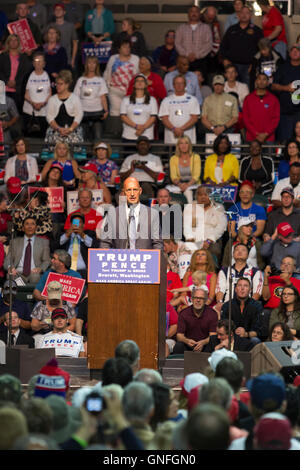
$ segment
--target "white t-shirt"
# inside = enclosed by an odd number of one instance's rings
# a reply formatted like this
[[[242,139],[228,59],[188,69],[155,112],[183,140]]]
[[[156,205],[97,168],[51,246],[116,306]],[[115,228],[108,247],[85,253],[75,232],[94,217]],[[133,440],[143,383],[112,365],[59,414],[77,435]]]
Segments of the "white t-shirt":
[[[75,87],[74,92],[80,99],[82,104],[83,110],[87,112],[93,112],[102,111],[103,108],[100,97],[103,95],[108,94],[107,86],[105,80],[99,76],[92,77],[94,78],[81,77],[78,79]]]
[[[240,107],[243,107],[244,100],[245,98],[249,93],[249,89],[247,85],[247,84],[237,81],[236,80],[235,85],[233,88],[229,87],[228,83],[226,80],[224,90],[226,93],[233,92],[237,93],[239,98],[239,103]]]
[[[195,97],[185,93],[185,94],[181,96],[177,96],[174,94],[168,96],[162,101],[159,112],[159,118],[162,118],[164,116],[168,116],[171,123],[176,127],[180,127],[190,120],[191,115],[200,115],[200,108],[198,100]],[[168,144],[177,144],[177,139],[172,131],[166,128],[165,127],[164,138],[164,142]],[[196,142],[196,133],[195,126],[194,126],[183,133],[188,136],[193,144],[197,143]]]
[[[83,337],[69,330],[64,333],[54,333],[53,331],[43,336],[41,343],[38,347],[48,349],[54,348],[56,356],[64,356],[79,357],[80,352],[84,352]]]
[[[33,102],[38,103],[45,102],[49,95],[51,91],[51,86],[49,76],[45,70],[41,75],[37,75],[34,70],[29,77],[26,88],[29,92],[30,98]],[[25,99],[23,107],[23,112],[27,114],[32,115],[33,109],[32,105],[27,101]],[[39,111],[35,110],[35,116],[41,116],[45,118],[46,114],[47,105],[43,107]]]
[[[154,97],[150,97],[150,101],[149,104],[144,104],[144,98],[136,98],[136,103],[130,103],[130,98],[131,97],[127,96],[123,98],[120,109],[120,115],[127,115],[127,117],[137,124],[143,124],[148,121],[151,116],[157,116],[158,111],[157,102]],[[123,130],[122,137],[128,139],[133,140],[137,140],[136,130],[132,127],[127,125],[128,124],[123,123]],[[154,124],[145,130],[142,135],[147,137],[152,141],[154,137]]]
[[[137,160],[146,163],[149,168],[155,172],[163,172],[163,166],[160,157],[152,154],[149,154],[145,156],[140,155],[136,153],[125,158],[120,170],[120,173],[126,172],[130,169],[132,161]],[[134,172],[130,176],[135,178],[141,182],[155,182],[153,178],[148,174],[144,170],[136,168]]]

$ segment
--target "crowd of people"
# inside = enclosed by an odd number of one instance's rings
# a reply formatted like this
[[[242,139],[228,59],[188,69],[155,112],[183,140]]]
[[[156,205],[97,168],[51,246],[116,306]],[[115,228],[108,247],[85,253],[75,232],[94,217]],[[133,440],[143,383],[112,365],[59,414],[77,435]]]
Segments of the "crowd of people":
[[[88,286],[86,282],[78,303],[65,300],[61,283],[47,280],[50,273],[87,280],[89,248],[159,249],[167,262],[165,357],[190,351],[217,353],[231,350],[231,370],[242,368],[233,351],[249,351],[263,341],[300,340],[300,107],[296,81],[300,79],[300,38],[288,45],[282,14],[266,0],[257,0],[264,14],[261,28],[253,24],[251,8],[242,0],[233,0],[234,13],[228,17],[223,32],[214,7],[188,7],[188,21],[165,33],[165,43],[150,54],[141,26],[128,16],[122,23],[122,32],[116,34],[113,16],[100,0],[84,15],[81,3],[65,0],[52,6],[50,11],[34,0],[17,4],[15,21],[26,18],[38,48],[23,52],[19,36],[8,32],[5,11],[0,16],[0,119],[5,143],[0,198],[0,340],[7,344],[46,348],[63,340],[72,343],[72,357],[86,357],[88,340]],[[201,377],[194,404],[202,404],[189,414],[186,410],[192,387],[181,386],[186,401],[180,413],[172,390],[163,384],[159,375],[152,379],[138,379],[138,373],[113,359],[107,363],[109,381],[95,387],[87,390],[97,402],[99,393],[107,409],[107,423],[87,411],[84,393],[72,407],[66,406],[67,379],[60,404],[32,397],[46,397],[34,382],[31,395],[21,400],[20,384],[8,385],[0,376],[0,396],[5,401],[17,389],[15,403],[0,411],[0,446],[83,448],[94,442],[108,447],[121,446],[128,449],[153,448],[229,448],[262,448],[270,429],[285,429],[291,438],[282,445],[297,449],[298,414],[292,417],[283,405],[290,400],[298,403],[297,389],[285,388],[280,376],[270,374],[249,385],[252,406],[247,409],[239,394],[243,372],[237,371],[239,387],[234,388],[226,372],[209,380]],[[96,49],[103,42],[111,42],[111,54],[106,65],[90,54],[81,64],[80,42],[87,42]],[[76,416],[77,430],[70,423],[61,440],[56,439],[55,411]],[[158,140],[175,148],[167,166],[160,155],[152,154],[151,143]],[[116,137],[126,144],[127,155],[118,166],[112,152]],[[31,155],[29,140],[33,135],[43,139],[43,155]],[[265,407],[260,394],[266,380],[271,399],[281,397],[275,407]],[[247,149],[242,159],[232,144],[232,134],[238,134]],[[44,429],[29,423],[31,414],[49,416]],[[34,304],[18,300],[18,294],[24,287],[33,293]],[[10,421],[21,432],[5,442],[6,423]],[[213,140],[203,156],[196,152],[195,145],[209,138]],[[265,144],[279,145],[279,159],[265,154]],[[209,437],[207,415],[214,416],[213,431],[224,437]],[[115,230],[112,213],[126,222]],[[92,145],[93,154],[83,156],[86,144]],[[60,191],[54,204],[53,190]],[[114,138],[104,138],[108,130]],[[8,313],[12,296],[12,314]],[[126,374],[126,383],[118,381]]]

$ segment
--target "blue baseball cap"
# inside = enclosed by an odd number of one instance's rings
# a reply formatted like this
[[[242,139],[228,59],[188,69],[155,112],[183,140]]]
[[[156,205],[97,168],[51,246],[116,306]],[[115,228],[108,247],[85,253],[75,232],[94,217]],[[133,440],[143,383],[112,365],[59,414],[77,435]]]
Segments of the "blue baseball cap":
[[[251,397],[251,401],[255,407],[267,411],[272,411],[278,409],[282,404],[286,397],[286,393],[285,384],[282,378],[274,374],[270,373],[266,373],[252,379],[247,382],[247,387],[250,393]]]

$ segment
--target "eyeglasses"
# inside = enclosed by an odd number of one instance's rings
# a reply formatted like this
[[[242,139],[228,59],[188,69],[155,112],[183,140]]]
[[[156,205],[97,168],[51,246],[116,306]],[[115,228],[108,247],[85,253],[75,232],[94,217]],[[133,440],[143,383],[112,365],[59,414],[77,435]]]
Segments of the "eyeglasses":
[[[198,301],[203,300],[207,300],[203,297],[193,297],[193,299]]]

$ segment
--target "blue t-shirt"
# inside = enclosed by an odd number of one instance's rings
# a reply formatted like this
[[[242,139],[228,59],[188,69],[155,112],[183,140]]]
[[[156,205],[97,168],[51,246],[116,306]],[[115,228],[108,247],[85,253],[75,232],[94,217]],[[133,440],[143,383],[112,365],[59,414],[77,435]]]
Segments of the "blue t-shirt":
[[[247,209],[242,209],[241,204],[240,202],[235,205],[233,205],[229,208],[229,212],[232,212],[232,220],[237,222],[241,219],[239,218],[244,218],[248,217],[254,222],[253,231],[254,233],[256,230],[256,226],[255,221],[258,220],[266,220],[267,218],[266,213],[264,208],[254,203],[252,203],[251,207]],[[235,224],[235,230],[237,230],[237,224]]]
[[[41,277],[38,283],[35,287],[38,291],[42,292],[46,283],[48,276],[49,273],[56,273],[56,271],[52,269],[45,271],[44,273]],[[71,269],[70,269],[66,272],[62,274],[65,275],[74,277],[78,278],[82,278],[82,276],[77,272]]]

